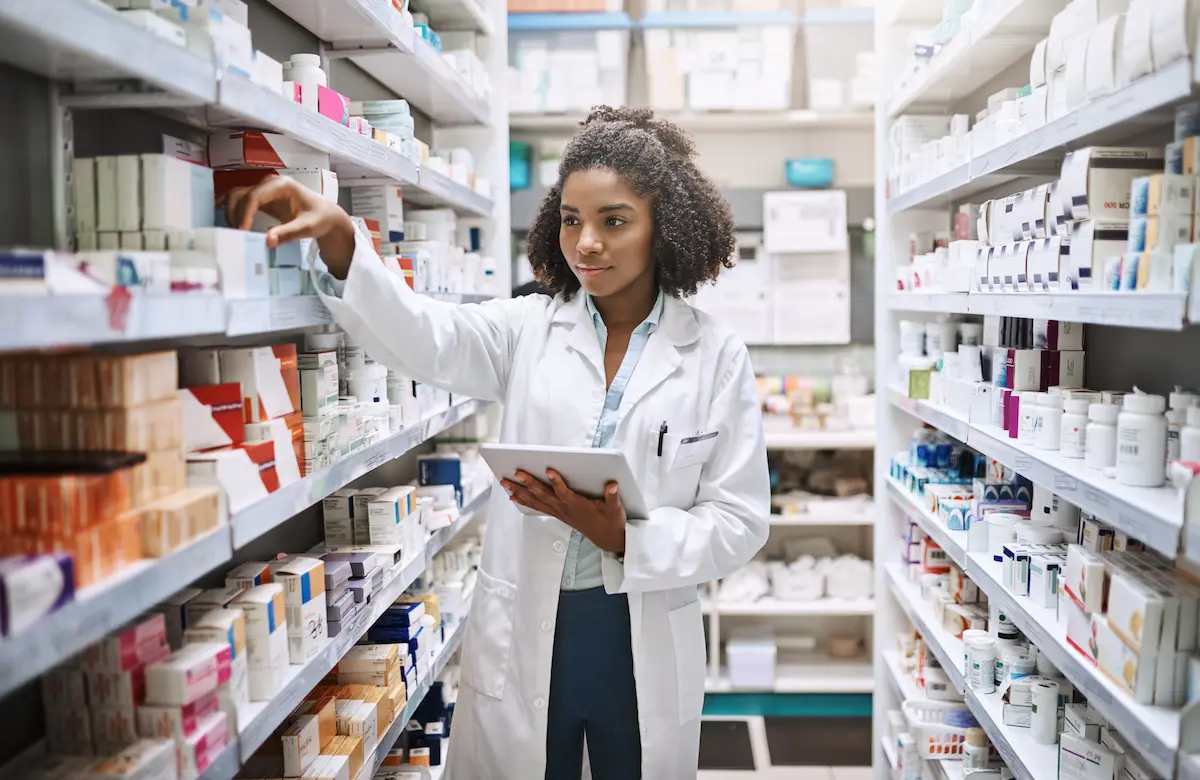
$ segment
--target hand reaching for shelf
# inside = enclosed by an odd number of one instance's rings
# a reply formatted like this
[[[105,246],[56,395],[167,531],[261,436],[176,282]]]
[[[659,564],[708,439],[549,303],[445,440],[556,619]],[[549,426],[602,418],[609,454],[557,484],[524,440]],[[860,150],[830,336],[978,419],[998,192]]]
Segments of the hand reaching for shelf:
[[[248,231],[256,214],[261,211],[283,223],[267,230],[267,245],[272,248],[281,244],[305,238],[312,238],[317,241],[322,258],[332,275],[343,281],[348,273],[355,246],[354,227],[349,215],[340,207],[300,184],[289,176],[267,176],[255,186],[235,188],[224,195],[221,202],[225,207],[228,224]]]

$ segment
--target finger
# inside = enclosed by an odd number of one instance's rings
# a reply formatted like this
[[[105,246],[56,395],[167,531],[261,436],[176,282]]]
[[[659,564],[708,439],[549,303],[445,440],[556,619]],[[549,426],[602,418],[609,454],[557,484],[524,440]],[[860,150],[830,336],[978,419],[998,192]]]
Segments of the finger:
[[[236,187],[221,195],[217,201],[217,205],[224,205],[227,224],[232,225],[239,224],[240,220],[239,213],[240,203],[251,188],[249,187]]]
[[[312,212],[305,212],[296,218],[282,225],[268,229],[266,242],[269,248],[274,248],[281,244],[290,242],[304,238],[312,238],[317,236],[317,228],[320,221],[318,215]]]
[[[267,177],[245,194],[240,204],[240,219],[238,223],[239,228],[243,230],[249,230],[256,214],[267,205],[284,200],[290,196],[290,192],[293,181],[285,176],[273,175]]]
[[[554,508],[537,498],[527,490],[519,486],[510,493],[510,498],[513,502],[531,509],[541,514],[554,516],[555,512]]]
[[[519,483],[532,493],[544,500],[555,494],[542,482],[525,471],[516,471],[516,478]]]
[[[615,482],[611,482],[606,485],[604,496],[604,501],[605,511],[614,517],[620,516],[624,514],[623,504],[620,497],[619,485]]]
[[[577,498],[578,494],[571,490],[565,481],[559,473],[552,469],[548,469],[546,474],[554,493],[560,500],[565,501],[573,500]]]

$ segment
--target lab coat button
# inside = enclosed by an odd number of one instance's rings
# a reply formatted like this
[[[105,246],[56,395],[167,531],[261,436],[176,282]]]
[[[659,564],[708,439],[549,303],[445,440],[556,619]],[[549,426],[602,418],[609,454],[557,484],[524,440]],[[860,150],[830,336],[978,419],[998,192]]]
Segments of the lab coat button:
[[[541,630],[545,633],[550,633],[553,628],[553,624],[548,620],[543,620],[541,623]]]
[[[566,549],[566,545],[563,541],[559,540],[554,542],[552,546],[554,551],[557,553],[564,553]]]
[[[534,701],[535,708],[540,709],[545,709],[547,705],[546,699],[542,697],[537,697]]]

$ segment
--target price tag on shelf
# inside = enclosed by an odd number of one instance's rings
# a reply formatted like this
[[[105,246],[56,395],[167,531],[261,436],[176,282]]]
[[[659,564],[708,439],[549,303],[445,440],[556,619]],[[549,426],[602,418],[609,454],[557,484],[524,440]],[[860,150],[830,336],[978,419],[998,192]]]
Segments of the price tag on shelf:
[[[382,465],[387,459],[386,452],[381,449],[368,458],[364,465],[365,471],[371,471]]]
[[[1083,494],[1086,499],[1103,508],[1107,508],[1111,505],[1109,498],[1099,490],[1088,487],[1083,488]]]
[[[1013,462],[1014,464],[1014,469],[1019,472],[1027,470],[1032,467],[1032,458],[1028,456],[1019,456],[1014,458]]]
[[[1078,487],[1078,482],[1075,478],[1062,474],[1055,474],[1054,484],[1055,490],[1070,491],[1075,491]]]

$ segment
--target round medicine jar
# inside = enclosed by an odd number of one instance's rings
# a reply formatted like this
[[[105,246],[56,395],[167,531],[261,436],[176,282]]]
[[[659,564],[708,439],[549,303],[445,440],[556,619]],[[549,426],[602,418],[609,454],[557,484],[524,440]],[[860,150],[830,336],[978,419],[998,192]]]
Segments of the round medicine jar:
[[[1116,477],[1120,484],[1142,487],[1158,487],[1164,483],[1167,446],[1167,420],[1165,415],[1166,401],[1162,396],[1138,393],[1126,395],[1117,424]]]
[[[985,731],[981,728],[968,728],[966,732],[963,758],[964,768],[969,769],[987,769],[989,765],[989,756],[990,752],[989,741]]]
[[[1039,393],[1031,391],[1019,391],[1014,393],[1018,400],[1018,425],[1016,438],[1019,444],[1033,445],[1036,438],[1039,407],[1037,403],[1037,397]]]
[[[1086,433],[1089,402],[1085,399],[1069,399],[1063,402],[1063,412],[1060,428],[1060,447],[1061,453],[1064,457],[1080,459],[1085,457]]]
[[[307,85],[308,84],[328,87],[326,72],[321,68],[321,56],[316,54],[297,53],[290,56],[288,62],[284,64],[284,79]]]
[[[1090,469],[1099,470],[1113,466],[1116,458],[1116,425],[1120,408],[1114,405],[1095,403],[1089,405],[1086,435],[1085,466]]]
[[[1175,391],[1171,392],[1169,396],[1169,410],[1166,415],[1168,425],[1167,440],[1167,461],[1171,462],[1180,459],[1180,438],[1181,430],[1186,420],[1186,410],[1200,404],[1200,395],[1176,387]]]
[[[1200,406],[1187,408],[1186,417],[1186,425],[1180,430],[1180,460],[1191,462],[1200,463]]]
[[[1035,448],[1046,450],[1058,450],[1061,445],[1061,432],[1063,413],[1063,400],[1060,395],[1045,393],[1038,393],[1038,407],[1036,412],[1038,423],[1036,436],[1034,444]]]

